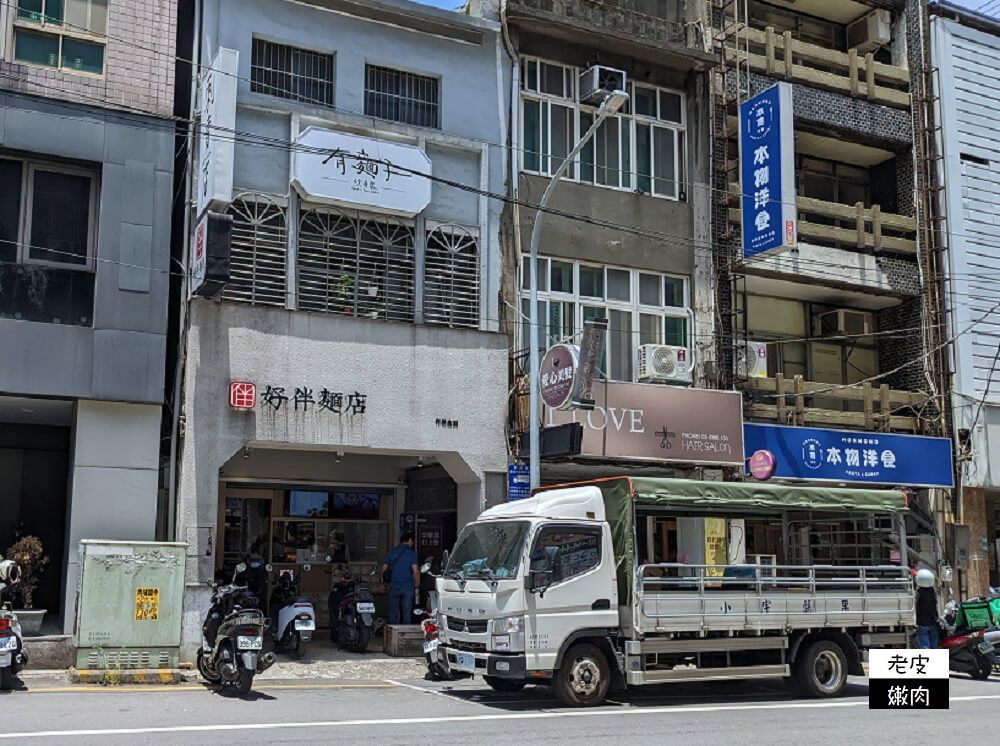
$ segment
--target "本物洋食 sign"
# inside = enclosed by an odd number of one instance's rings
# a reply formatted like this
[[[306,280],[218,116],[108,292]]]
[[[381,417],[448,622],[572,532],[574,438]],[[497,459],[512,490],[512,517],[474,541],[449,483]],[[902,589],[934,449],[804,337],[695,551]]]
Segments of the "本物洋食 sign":
[[[742,235],[744,259],[779,247],[790,248],[796,246],[796,210],[794,180],[794,144],[792,98],[792,86],[787,83],[779,83],[739,105],[739,149]]]
[[[598,382],[593,387],[595,405],[592,410],[562,411],[548,408],[545,425],[561,425],[576,421],[584,425],[581,455],[636,460],[651,460],[698,464],[739,466],[744,464],[741,393],[735,392],[682,388],[649,384]]]
[[[744,426],[744,443],[748,455],[765,449],[773,454],[775,462],[773,476],[777,478],[841,482],[862,482],[896,486],[951,488],[953,484],[951,439],[944,438],[770,425],[748,424]]]
[[[297,190],[310,200],[355,208],[370,208],[399,215],[412,216],[422,211],[431,200],[431,162],[419,147],[317,127],[308,127],[297,136],[296,143],[299,147],[293,154],[292,180]]]

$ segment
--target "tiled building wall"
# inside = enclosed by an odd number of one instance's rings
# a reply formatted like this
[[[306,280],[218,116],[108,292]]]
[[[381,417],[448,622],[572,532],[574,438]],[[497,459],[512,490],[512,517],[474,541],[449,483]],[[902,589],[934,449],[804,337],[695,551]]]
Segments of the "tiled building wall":
[[[105,71],[103,76],[86,75],[13,62],[13,49],[8,49],[5,59],[0,60],[0,88],[13,91],[86,104],[160,116],[170,116],[173,112],[173,99],[177,0],[110,0],[108,9],[107,44],[105,55]],[[6,14],[10,24],[14,13]]]

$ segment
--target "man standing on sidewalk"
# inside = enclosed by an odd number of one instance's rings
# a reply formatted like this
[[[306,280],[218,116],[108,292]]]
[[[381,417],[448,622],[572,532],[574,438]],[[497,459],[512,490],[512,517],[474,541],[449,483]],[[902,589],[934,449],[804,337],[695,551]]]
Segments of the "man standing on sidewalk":
[[[382,564],[383,590],[385,581],[389,583],[389,624],[410,624],[415,592],[419,588],[420,578],[418,559],[414,550],[414,535],[410,532],[404,532],[401,537],[401,543],[388,552]]]

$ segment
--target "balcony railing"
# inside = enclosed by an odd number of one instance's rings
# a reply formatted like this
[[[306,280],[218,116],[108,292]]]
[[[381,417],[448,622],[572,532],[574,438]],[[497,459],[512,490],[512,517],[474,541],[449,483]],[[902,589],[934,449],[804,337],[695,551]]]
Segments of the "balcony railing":
[[[851,206],[807,197],[797,196],[796,203],[800,217],[797,228],[800,241],[813,240],[824,244],[833,242],[854,247],[861,250],[872,249],[877,252],[888,251],[904,254],[916,254],[916,220],[911,217],[883,212],[878,204],[867,209],[862,202]],[[740,208],[734,207],[729,210],[730,222],[740,225]],[[730,184],[731,202],[739,204],[740,188],[735,184]],[[840,225],[830,225],[808,220],[812,216],[839,221]]]
[[[799,426],[815,425],[856,427],[871,431],[887,432],[892,431],[920,432],[922,421],[918,416],[898,414],[900,410],[922,407],[928,400],[927,394],[890,389],[886,383],[876,387],[870,383],[840,387],[836,384],[806,381],[799,375],[787,380],[780,373],[773,378],[753,377],[739,383],[745,388],[760,394],[745,406],[745,418],[773,420],[779,424]],[[858,402],[862,404],[861,411],[841,411],[814,405],[818,402]]]
[[[748,65],[751,71],[772,77],[845,94],[900,109],[910,109],[909,71],[905,68],[874,61],[872,52],[860,56],[854,48],[846,53],[794,39],[789,30],[779,34],[772,26],[761,31],[744,25],[728,24],[726,35],[727,57]],[[746,48],[748,42],[750,46],[749,54]]]

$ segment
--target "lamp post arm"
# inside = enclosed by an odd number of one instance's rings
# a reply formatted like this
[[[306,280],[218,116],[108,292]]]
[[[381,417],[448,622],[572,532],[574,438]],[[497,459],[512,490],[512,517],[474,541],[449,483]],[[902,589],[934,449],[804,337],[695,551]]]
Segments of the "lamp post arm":
[[[530,488],[534,489],[540,485],[540,396],[538,380],[540,365],[538,335],[539,327],[537,292],[538,292],[537,261],[538,242],[544,210],[555,186],[583,148],[591,139],[606,118],[613,113],[603,103],[593,123],[566,157],[548,183],[538,204],[534,219],[530,242],[529,282],[530,294],[529,323],[529,439],[530,443],[529,464]]]

